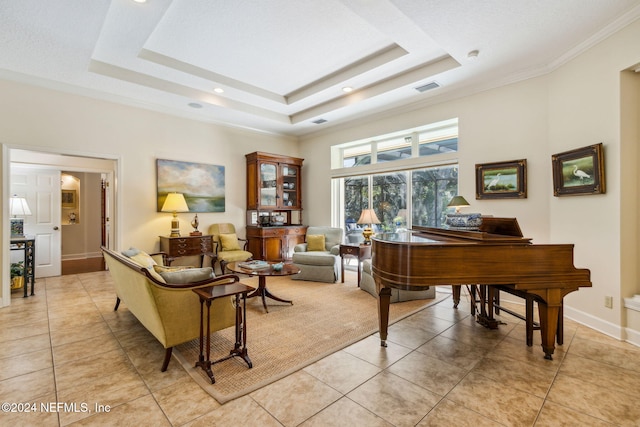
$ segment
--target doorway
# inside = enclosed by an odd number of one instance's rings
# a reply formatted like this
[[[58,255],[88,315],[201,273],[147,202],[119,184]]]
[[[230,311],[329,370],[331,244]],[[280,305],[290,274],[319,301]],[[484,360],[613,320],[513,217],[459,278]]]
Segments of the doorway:
[[[11,190],[22,191],[22,195],[33,201],[35,213],[24,219],[24,232],[36,235],[36,278],[103,270],[104,266],[100,246],[110,247],[113,240],[113,233],[110,220],[113,216],[114,189],[109,185],[115,175],[117,163],[115,159],[104,159],[37,152],[15,149],[10,151],[11,181]],[[28,180],[14,174],[15,170],[26,171],[37,176],[42,173],[56,176],[49,195],[44,196],[36,190],[34,186],[19,184]],[[41,235],[33,233],[42,222],[42,216],[39,211],[43,200],[54,200],[46,227],[46,234]],[[36,178],[30,182],[40,182],[42,179]]]
[[[106,191],[107,182],[105,174],[86,172],[78,172],[65,170],[61,172],[61,191],[62,195],[61,208],[61,275],[65,275],[101,271],[105,269],[104,259],[99,247],[106,246],[107,208]]]

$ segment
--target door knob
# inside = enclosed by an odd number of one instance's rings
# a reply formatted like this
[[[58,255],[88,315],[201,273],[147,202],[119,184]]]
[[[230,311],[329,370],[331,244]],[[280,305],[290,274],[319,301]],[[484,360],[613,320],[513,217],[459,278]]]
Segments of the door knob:
[[[53,229],[53,230],[57,230],[55,231],[59,230],[59,227],[58,226],[54,226]]]

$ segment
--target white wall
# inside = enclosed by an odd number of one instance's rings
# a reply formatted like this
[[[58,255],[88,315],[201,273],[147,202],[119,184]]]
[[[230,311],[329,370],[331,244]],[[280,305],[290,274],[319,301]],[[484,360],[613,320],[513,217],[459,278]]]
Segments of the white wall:
[[[621,224],[621,180],[625,178],[621,157],[621,72],[640,60],[637,43],[640,38],[640,22],[636,22],[578,57],[550,75],[549,98],[549,147],[552,152],[559,152],[582,146],[603,142],[605,151],[606,194],[586,197],[553,198],[550,205],[551,233],[554,241],[571,241],[576,244],[575,253],[575,264],[591,268],[593,287],[589,292],[577,292],[567,297],[567,304],[578,311],[572,314],[582,321],[594,324],[599,329],[617,337],[624,337],[620,327],[622,320],[622,274],[621,253],[625,249],[622,245],[621,234],[633,231]],[[604,296],[613,296],[614,305],[612,309],[604,307]],[[625,172],[635,175],[636,163]],[[637,245],[638,237],[636,232],[632,238],[633,246]]]
[[[321,160],[329,165],[329,147],[336,144],[401,130],[458,116],[460,129],[459,176],[459,192],[470,201],[472,210],[496,216],[513,216],[517,218],[525,235],[533,238],[535,243],[575,243],[575,266],[590,269],[593,286],[571,294],[565,299],[566,313],[584,323],[617,337],[624,337],[621,309],[621,251],[639,246],[637,233],[623,242],[620,235],[626,230],[620,219],[620,182],[626,173],[620,170],[620,72],[640,61],[637,42],[640,38],[640,21],[632,24],[548,75],[462,98],[392,115],[388,114],[302,138],[300,156]],[[603,195],[558,198],[553,196],[551,155],[604,141],[607,193]],[[528,159],[528,198],[521,200],[475,200],[475,164],[519,159]],[[329,169],[314,163],[307,173],[305,210],[311,224],[328,224],[331,218],[326,199],[329,195]],[[604,308],[604,295],[614,296],[614,309]]]

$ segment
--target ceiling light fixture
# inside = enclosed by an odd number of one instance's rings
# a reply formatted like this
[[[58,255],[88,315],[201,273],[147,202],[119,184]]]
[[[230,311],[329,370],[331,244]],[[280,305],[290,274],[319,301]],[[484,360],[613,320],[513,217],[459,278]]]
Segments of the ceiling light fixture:
[[[224,93],[224,89],[219,87],[216,87],[214,90],[214,92],[222,94],[220,93]]]
[[[187,105],[193,108],[198,109],[199,109],[203,107],[202,104],[196,103],[197,102],[192,102]]]
[[[473,50],[469,52],[467,56],[468,58],[468,60],[473,61],[477,60],[479,53],[479,51],[477,50]]]
[[[349,93],[353,91],[353,88],[349,86],[346,86],[342,88],[342,91],[346,93]]]
[[[146,3],[147,0],[133,0],[134,2],[139,3]]]

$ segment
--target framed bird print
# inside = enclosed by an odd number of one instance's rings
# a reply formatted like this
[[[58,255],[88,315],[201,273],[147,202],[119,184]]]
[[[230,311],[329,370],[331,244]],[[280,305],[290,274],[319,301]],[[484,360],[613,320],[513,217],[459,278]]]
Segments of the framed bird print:
[[[600,194],[605,193],[604,157],[603,144],[599,143],[585,147],[565,152],[552,155],[553,182],[554,188],[554,196],[558,197],[564,196]]]
[[[475,164],[476,172],[476,199],[527,198],[526,169],[526,159],[517,160],[502,162],[479,164]]]

